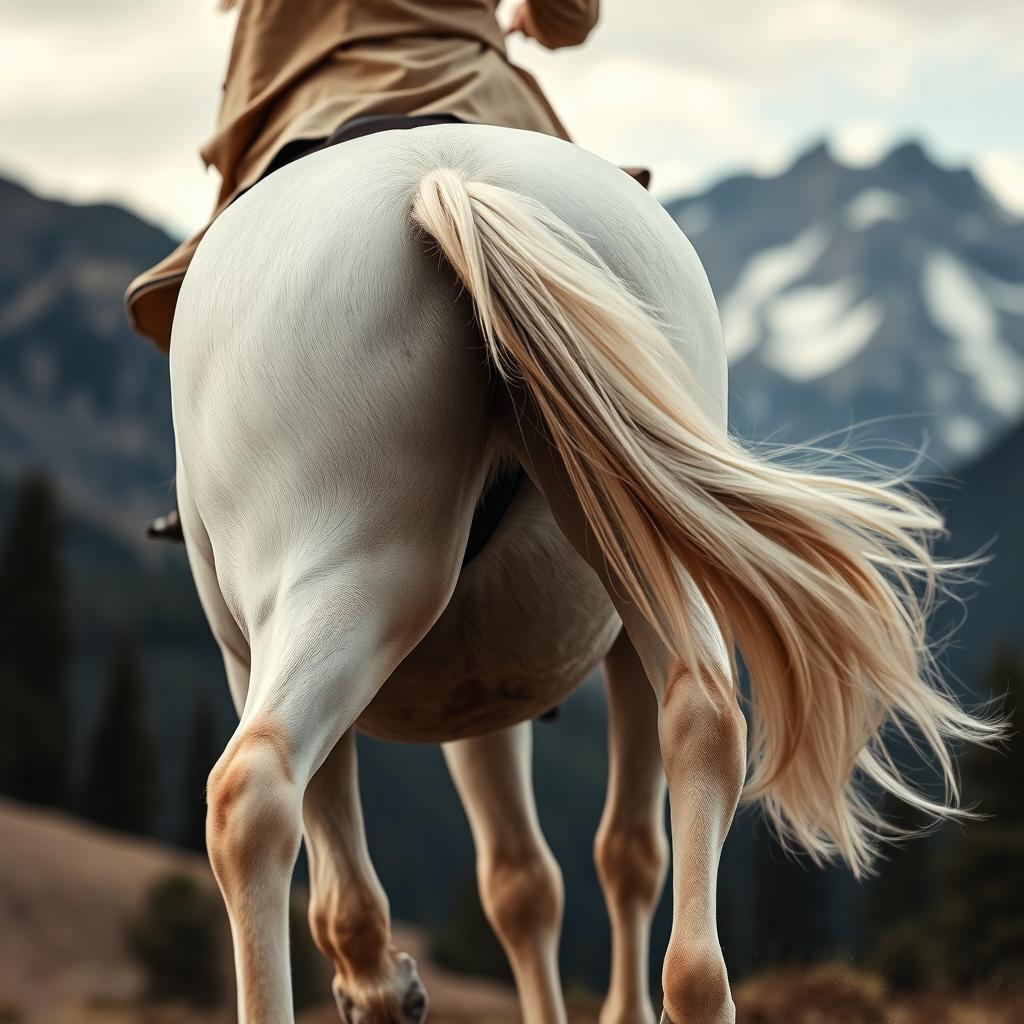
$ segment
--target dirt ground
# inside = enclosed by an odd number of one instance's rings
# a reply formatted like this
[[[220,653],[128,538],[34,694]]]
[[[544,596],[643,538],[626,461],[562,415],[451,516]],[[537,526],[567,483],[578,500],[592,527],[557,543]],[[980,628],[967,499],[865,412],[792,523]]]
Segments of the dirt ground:
[[[136,914],[151,883],[180,871],[213,886],[206,860],[150,842],[111,834],[61,815],[0,801],[0,1024],[227,1024],[235,1018],[232,1009],[205,1016],[186,1006],[145,1006],[142,1001],[143,977],[125,942],[126,923]],[[937,995],[902,1000],[887,992],[881,982],[839,964],[762,976],[737,987],[737,1024],[1024,1024],[1024,997],[968,999]],[[396,928],[396,944],[415,955],[431,1001],[430,1024],[516,1024],[520,1020],[513,991],[497,983],[455,974],[430,963],[422,934],[411,928]],[[599,1006],[595,997],[571,1000],[571,1024],[596,1024]],[[303,1012],[298,1024],[334,1024],[338,1019],[332,1005]]]

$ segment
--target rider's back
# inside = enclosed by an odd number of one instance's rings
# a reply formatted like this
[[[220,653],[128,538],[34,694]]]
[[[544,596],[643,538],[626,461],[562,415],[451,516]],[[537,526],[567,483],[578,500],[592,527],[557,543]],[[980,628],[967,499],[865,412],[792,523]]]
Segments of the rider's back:
[[[358,117],[377,114],[452,115],[466,122],[502,125],[568,138],[568,133],[532,75],[508,60],[503,32],[494,14],[499,0],[241,0],[215,133],[200,149],[204,161],[218,170],[222,179],[213,217],[262,177],[286,148],[329,137],[342,125]],[[137,277],[126,292],[126,309],[133,328],[166,350],[178,288],[205,227],[158,264]],[[583,42],[597,20],[597,0],[530,0],[530,9],[542,43],[552,48]]]
[[[507,60],[504,36],[496,17],[497,0],[304,0],[300,5],[286,0],[244,0],[234,37],[217,132],[202,149],[203,157],[221,171],[225,195],[250,174],[284,138],[323,137],[351,118],[370,113],[453,113],[470,122],[500,124],[565,136],[565,131],[531,76]],[[596,19],[596,4],[583,0],[534,0],[533,8],[542,14],[555,45],[582,41]]]

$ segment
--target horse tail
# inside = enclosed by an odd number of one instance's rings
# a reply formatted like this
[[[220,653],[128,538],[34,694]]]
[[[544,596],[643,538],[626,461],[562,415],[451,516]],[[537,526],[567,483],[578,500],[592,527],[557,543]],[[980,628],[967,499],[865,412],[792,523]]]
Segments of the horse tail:
[[[990,741],[999,728],[964,711],[938,681],[926,635],[926,620],[944,569],[930,553],[929,539],[944,530],[941,518],[895,478],[870,482],[788,467],[747,450],[713,424],[694,399],[696,385],[653,310],[637,298],[578,233],[533,198],[441,168],[425,175],[414,198],[413,219],[434,239],[471,295],[490,356],[502,375],[526,388],[563,463],[608,565],[626,592],[688,671],[700,678],[723,675],[693,636],[697,610],[687,574],[705,599],[725,637],[739,648],[751,680],[752,698],[747,799],[759,799],[780,836],[805,848],[818,861],[841,855],[858,874],[870,868],[878,839],[897,833],[878,816],[865,781],[936,817],[960,813],[952,741]],[[946,787],[942,797],[930,797],[910,784],[886,746],[883,733],[893,726],[937,764]]]

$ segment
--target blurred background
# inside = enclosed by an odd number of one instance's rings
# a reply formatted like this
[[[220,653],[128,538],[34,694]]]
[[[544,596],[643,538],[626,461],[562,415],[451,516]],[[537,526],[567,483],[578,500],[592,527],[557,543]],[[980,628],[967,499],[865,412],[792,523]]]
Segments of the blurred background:
[[[231,1004],[221,909],[201,858],[205,777],[234,725],[221,664],[195,597],[183,550],[145,543],[143,522],[170,506],[173,464],[166,359],[129,332],[120,303],[125,284],[206,219],[217,186],[195,152],[213,125],[234,17],[216,14],[213,0],[0,1],[0,1022],[221,1019]],[[897,468],[916,463],[916,484],[946,512],[952,536],[943,551],[962,555],[992,544],[978,584],[939,611],[937,636],[958,627],[941,659],[950,685],[969,702],[1001,696],[1014,714],[1024,698],[1024,635],[1019,580],[1024,565],[1024,144],[1024,6],[1012,0],[789,0],[784,4],[604,0],[602,21],[583,47],[551,53],[515,37],[509,56],[537,76],[578,143],[613,161],[653,168],[655,193],[697,247],[717,296],[730,348],[733,428],[747,439],[841,443]],[[875,879],[857,885],[842,869],[818,870],[778,850],[754,814],[742,813],[725,850],[719,890],[719,926],[743,1022],[951,1023],[1024,1021],[1024,741],[1015,733],[1003,753],[971,752],[962,763],[966,798],[990,817],[937,831],[889,855]],[[363,742],[361,768],[370,848],[406,945],[421,955],[439,1021],[516,1020],[503,958],[478,906],[469,833],[437,750]],[[567,704],[559,721],[535,725],[536,779],[542,824],[565,873],[568,899],[561,962],[577,1020],[592,1021],[607,979],[608,927],[590,853],[606,780],[604,703],[596,675]],[[326,1020],[324,972],[296,916],[296,998],[312,1018]],[[652,948],[664,949],[669,917],[662,902]]]

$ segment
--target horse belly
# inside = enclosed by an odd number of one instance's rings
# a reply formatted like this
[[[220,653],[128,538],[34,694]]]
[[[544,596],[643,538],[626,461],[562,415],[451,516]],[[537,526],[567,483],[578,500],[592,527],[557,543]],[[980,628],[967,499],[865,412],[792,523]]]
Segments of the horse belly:
[[[609,651],[621,624],[598,578],[560,534],[541,495],[525,480],[494,535],[461,575],[449,605],[434,627],[387,681],[357,722],[361,731],[382,739],[418,742],[440,742],[486,733],[537,717],[563,700]]]

